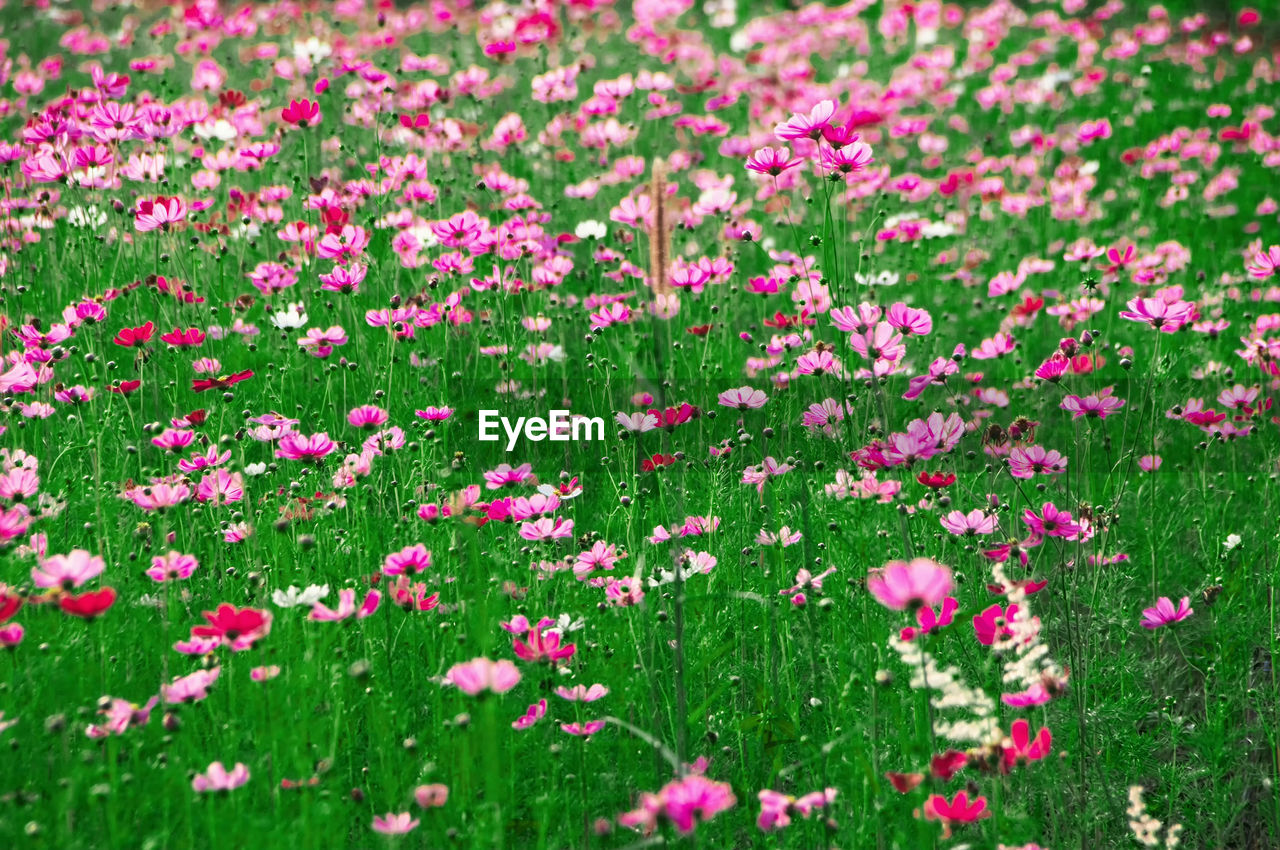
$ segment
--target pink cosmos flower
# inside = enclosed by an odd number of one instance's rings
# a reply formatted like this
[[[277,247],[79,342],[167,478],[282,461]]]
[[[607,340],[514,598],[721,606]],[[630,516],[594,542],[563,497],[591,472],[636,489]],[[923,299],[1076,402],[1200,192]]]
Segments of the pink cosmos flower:
[[[1183,596],[1176,608],[1169,597],[1160,597],[1154,607],[1144,609],[1141,624],[1146,629],[1156,629],[1183,620],[1190,616],[1193,612],[1189,602],[1189,597]]]
[[[1272,245],[1265,252],[1260,250],[1254,253],[1251,262],[1246,264],[1246,269],[1253,278],[1260,280],[1268,278],[1274,275],[1280,267],[1280,245]]]
[[[159,702],[158,697],[152,696],[145,704],[140,706],[123,699],[110,698],[107,707],[98,711],[105,719],[102,723],[89,725],[85,731],[86,736],[92,739],[98,739],[113,735],[122,735],[129,729],[144,726],[148,723],[152,712]],[[5,724],[0,724],[1,731]]]
[[[297,460],[308,462],[313,462],[325,457],[335,451],[337,447],[333,440],[325,433],[321,432],[308,437],[296,432],[291,431],[281,437],[275,456],[282,459]]]
[[[547,707],[547,701],[544,698],[537,703],[531,704],[524,715],[512,722],[512,728],[521,731],[529,728],[536,724],[541,718],[545,716]]]
[[[837,788],[827,788],[821,791],[815,791],[797,798],[768,789],[762,790],[757,794],[761,805],[761,812],[757,820],[757,827],[765,832],[788,827],[791,823],[791,814],[798,814],[807,819],[816,810],[821,809],[831,804],[837,796]]]
[[[60,588],[66,590],[79,587],[102,573],[105,568],[105,562],[101,557],[84,550],[77,549],[66,555],[54,555],[39,561],[38,565],[31,570],[32,579],[36,586],[42,588]]]
[[[781,141],[792,141],[806,138],[815,140],[821,137],[824,129],[829,126],[838,106],[834,100],[823,100],[816,105],[806,114],[793,114],[788,121],[777,124],[774,129],[775,136]]]
[[[192,787],[197,793],[218,792],[228,792],[244,785],[248,780],[250,776],[248,768],[242,763],[237,763],[229,773],[221,762],[213,762],[204,774],[197,774],[192,781]]]
[[[515,687],[521,679],[521,674],[514,663],[505,659],[495,661],[482,657],[454,665],[446,672],[445,681],[455,686],[468,695],[475,696],[484,691],[490,691],[497,694],[505,693]]]
[[[414,791],[415,802],[422,808],[436,808],[444,806],[448,800],[449,790],[447,786],[437,783],[418,786]]]
[[[531,464],[526,463],[514,468],[504,463],[494,469],[483,473],[487,488],[493,490],[520,484],[532,478],[532,469]]]
[[[862,141],[854,141],[849,144],[838,148],[822,147],[820,153],[820,160],[822,167],[828,170],[845,174],[849,174],[861,171],[875,161],[871,147]]]
[[[419,820],[412,817],[410,813],[393,813],[389,812],[383,816],[374,816],[372,824],[373,830],[386,835],[400,835],[409,833],[420,824]]]
[[[25,633],[25,629],[21,624],[15,623],[10,623],[0,627],[0,647],[11,649],[21,644]]]
[[[602,698],[609,693],[609,689],[602,684],[594,684],[589,687],[579,684],[570,689],[563,686],[558,687],[554,690],[556,695],[569,701],[593,702]]]
[[[208,689],[216,682],[220,675],[220,667],[214,667],[207,670],[200,670],[186,676],[176,678],[169,684],[162,684],[160,689],[162,698],[166,704],[173,704],[193,703],[205,699],[208,695]]]
[[[189,578],[198,566],[198,562],[194,555],[181,554],[175,551],[171,551],[164,555],[152,558],[152,566],[146,570],[146,575],[156,582],[162,583],[169,580]]]
[[[1082,526],[1073,520],[1072,516],[1069,512],[1060,510],[1052,502],[1045,502],[1042,506],[1042,510],[1040,514],[1028,508],[1024,512],[1023,519],[1033,534],[1046,537],[1057,537],[1070,538],[1082,532]]]
[[[867,581],[867,589],[882,605],[895,610],[903,610],[920,605],[934,606],[942,602],[951,592],[953,585],[950,569],[927,558],[916,558],[909,562],[893,561],[878,569],[870,571]]]
[[[776,149],[766,146],[757,150],[747,158],[745,168],[763,175],[776,176],[791,168],[801,165],[804,161],[798,158],[792,159],[790,150],[786,147]]]
[[[983,646],[992,646],[997,640],[1004,641],[1011,637],[1013,633],[1008,624],[1013,621],[1019,606],[1015,604],[1009,606],[1007,612],[1000,604],[993,604],[972,618],[976,638]]]
[[[1195,320],[1199,316],[1194,303],[1178,300],[1168,302],[1161,298],[1134,298],[1128,302],[1129,310],[1119,312],[1120,317],[1133,321],[1144,322],[1157,331],[1164,333],[1172,333],[1178,330],[1184,325]]]
[[[562,539],[572,537],[574,526],[574,519],[552,518],[544,516],[534,521],[523,523],[519,530],[519,536],[526,540],[535,541]]]
[[[768,397],[763,391],[745,386],[740,388],[720,393],[718,399],[720,405],[741,410],[762,408],[767,401]]]
[[[904,641],[910,641],[919,636],[930,633],[947,626],[953,622],[954,614],[958,607],[958,602],[954,597],[948,596],[943,602],[940,611],[936,612],[931,607],[923,606],[916,611],[916,617],[919,627],[904,627],[900,633],[900,639]]]
[[[597,733],[603,729],[606,725],[606,720],[594,720],[582,723],[574,722],[561,724],[560,729],[569,734],[581,737],[588,737]]]
[[[544,634],[541,627],[533,627],[526,633],[527,640],[517,637],[513,642],[513,650],[520,659],[529,662],[547,662],[552,663],[572,657],[576,650],[576,645],[572,643],[561,645],[562,636],[559,631],[549,630]]]
[[[339,605],[337,609],[332,609],[320,602],[315,603],[308,617],[312,621],[337,621],[344,620],[354,615],[358,619],[366,618],[375,612],[379,606],[381,598],[381,592],[375,589],[368,592],[358,609],[355,603],[356,590],[348,588],[339,591]]]
[[[187,211],[186,205],[177,197],[159,196],[153,199],[147,199],[139,202],[135,215],[135,228],[142,233],[159,229],[167,231],[185,219]]]
[[[950,802],[943,795],[933,794],[925,803],[925,815],[949,823],[969,823],[990,816],[985,798],[980,796],[970,801],[967,791],[959,791]]]
[[[1066,410],[1072,414],[1075,420],[1086,416],[1104,419],[1118,411],[1126,405],[1126,401],[1111,395],[1114,388],[1109,387],[1096,393],[1081,397],[1077,395],[1067,395],[1060,404],[1061,409]]]
[[[1030,479],[1036,474],[1054,475],[1065,472],[1067,459],[1056,450],[1046,451],[1042,446],[1033,446],[1023,447],[1019,446],[1012,449],[1007,460],[1012,477],[1020,479]]]
[[[408,569],[417,574],[430,567],[432,562],[431,552],[422,544],[417,544],[403,548],[398,552],[387,555],[383,564],[382,571],[385,575],[394,576],[401,575]]]
[[[660,818],[670,821],[682,835],[692,833],[699,821],[706,821],[737,804],[730,784],[713,781],[698,773],[689,773],[685,777],[670,782],[656,793],[645,793],[641,795],[639,807],[618,816],[617,820],[623,826],[639,830],[645,835],[652,835]]]
[[[995,533],[997,526],[997,516],[987,514],[981,509],[975,509],[966,514],[958,510],[954,510],[942,517],[940,521],[943,528],[953,535],[964,536],[984,535]]]
[[[1009,738],[1002,749],[1002,771],[1007,773],[1016,765],[1043,759],[1050,753],[1052,737],[1048,727],[1042,727],[1033,738],[1030,733],[1030,726],[1027,720],[1019,719],[1013,722]]]

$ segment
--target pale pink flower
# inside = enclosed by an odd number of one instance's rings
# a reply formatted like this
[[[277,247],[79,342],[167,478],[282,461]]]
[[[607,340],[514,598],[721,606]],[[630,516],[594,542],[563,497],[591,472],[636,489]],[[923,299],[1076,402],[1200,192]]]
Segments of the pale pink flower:
[[[950,569],[927,558],[916,558],[909,562],[894,561],[877,570],[872,570],[867,579],[867,589],[882,605],[895,610],[901,610],[922,605],[933,607],[945,599],[951,592],[953,585]]]
[[[248,768],[242,763],[236,763],[232,771],[227,771],[222,762],[213,762],[204,774],[197,774],[192,781],[192,787],[197,793],[218,792],[228,792],[245,784],[250,776]]]
[[[499,694],[509,691],[519,683],[521,675],[515,664],[505,659],[495,661],[482,657],[454,665],[446,672],[445,681],[456,686],[466,694],[474,696],[484,691],[489,691]]]

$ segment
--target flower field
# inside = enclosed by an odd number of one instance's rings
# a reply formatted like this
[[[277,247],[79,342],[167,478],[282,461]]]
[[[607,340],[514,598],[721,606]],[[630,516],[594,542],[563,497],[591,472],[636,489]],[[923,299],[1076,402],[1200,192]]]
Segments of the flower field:
[[[722,0],[134,2],[8,2],[0,7],[0,359],[0,848],[827,848],[1017,850],[1280,847],[1280,599],[1280,407],[1280,35],[1273,8],[1086,0],[800,4]]]

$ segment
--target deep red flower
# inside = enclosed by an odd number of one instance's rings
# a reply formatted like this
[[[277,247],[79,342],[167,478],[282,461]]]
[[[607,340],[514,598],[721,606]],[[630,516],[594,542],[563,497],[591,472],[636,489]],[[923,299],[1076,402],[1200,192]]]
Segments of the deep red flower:
[[[704,337],[708,334],[712,327],[709,323],[705,325],[691,326],[686,329],[688,333],[700,337]]]
[[[140,347],[150,340],[154,331],[154,324],[149,321],[138,327],[121,329],[113,340],[115,344],[126,347]]]
[[[702,413],[698,408],[687,403],[682,403],[679,408],[669,407],[664,410],[651,409],[645,412],[654,416],[658,421],[659,426],[670,430],[679,425],[699,417]]]
[[[775,313],[774,317],[764,319],[762,324],[779,329],[785,329],[793,327],[798,327],[802,325],[811,326],[815,324],[815,319],[809,316],[807,310],[802,310],[800,314],[787,315],[779,311]]]
[[[16,594],[6,592],[0,595],[0,624],[3,624],[14,616],[22,606],[24,601],[22,597]]]
[[[59,606],[65,613],[88,620],[91,620],[102,614],[112,606],[116,599],[116,591],[110,587],[105,587],[100,590],[87,592],[78,596],[64,595],[59,598]]]
[[[486,56],[497,56],[514,53],[516,49],[516,44],[512,41],[499,41],[486,44],[483,51]]]
[[[265,636],[270,629],[271,619],[269,612],[251,608],[238,609],[229,603],[221,603],[215,612],[206,611],[202,614],[208,624],[191,628],[192,637],[216,637],[236,650],[249,648],[257,639]]]
[[[192,388],[194,391],[199,392],[214,388],[224,388],[252,377],[255,374],[250,370],[245,370],[241,372],[210,379],[193,379]]]
[[[319,115],[319,103],[306,99],[301,100],[292,100],[289,106],[282,109],[281,118],[288,123],[303,127],[305,127]]]
[[[108,391],[123,395],[127,395],[137,390],[140,386],[140,380],[128,380],[130,381],[115,382],[107,387]]]
[[[924,778],[923,773],[901,773],[889,771],[885,775],[890,782],[894,789],[900,793],[905,794],[909,792],[920,785]]]
[[[664,455],[659,453],[654,455],[650,458],[642,460],[641,465],[642,471],[650,472],[662,467],[668,466],[674,464],[676,460],[675,455]]]
[[[950,749],[944,753],[933,757],[930,764],[930,771],[933,776],[947,782],[961,769],[966,765],[968,758],[964,752]]]
[[[185,330],[177,328],[168,333],[161,335],[160,340],[170,345],[181,348],[194,347],[198,346],[205,340],[205,333],[197,328],[193,327]]]
[[[207,420],[207,412],[203,409],[198,409],[189,413],[184,417],[188,423],[194,426],[202,425]]]
[[[946,487],[952,485],[956,480],[956,476],[951,473],[921,471],[917,477],[917,481],[924,486],[935,489]]]

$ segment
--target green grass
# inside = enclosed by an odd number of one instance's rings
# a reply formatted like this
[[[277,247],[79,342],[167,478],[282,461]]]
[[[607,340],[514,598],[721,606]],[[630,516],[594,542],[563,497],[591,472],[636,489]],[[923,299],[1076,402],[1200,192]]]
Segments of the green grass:
[[[365,311],[469,289],[469,276],[402,267],[380,218],[406,206],[395,193],[347,204],[353,222],[370,229],[367,282],[352,296],[318,290],[330,261],[314,260],[282,296],[234,309],[252,268],[290,249],[265,222],[257,239],[186,230],[167,235],[134,231],[135,201],[161,193],[214,201],[192,220],[228,222],[229,191],[291,186],[282,221],[312,218],[299,199],[322,169],[341,180],[368,176],[362,165],[408,151],[392,134],[403,102],[392,99],[370,127],[347,122],[351,103],[331,60],[296,88],[239,52],[249,44],[385,32],[372,12],[334,27],[319,10],[212,49],[233,87],[262,104],[263,140],[276,138],[280,108],[327,75],[320,127],[281,133],[281,153],[257,172],[226,171],[218,188],[194,190],[190,130],[168,143],[168,183],[102,190],[25,182],[18,161],[5,166],[6,195],[46,206],[52,226],[7,218],[10,234],[40,239],[7,247],[2,309],[14,327],[37,318],[48,328],[65,306],[158,273],[186,281],[205,303],[184,305],[144,284],[107,303],[107,322],[78,330],[35,397],[58,408],[50,419],[25,419],[12,392],[0,446],[38,458],[41,493],[66,504],[31,524],[55,554],[82,548],[103,556],[107,570],[83,589],[115,587],[116,605],[88,624],[32,599],[16,614],[26,638],[0,661],[0,710],[20,723],[0,734],[0,846],[53,848],[326,847],[643,847],[615,818],[702,756],[710,778],[731,784],[738,804],[683,837],[664,824],[662,840],[706,847],[1130,847],[1127,788],[1142,784],[1153,817],[1184,826],[1183,847],[1268,848],[1278,842],[1275,479],[1280,446],[1268,411],[1246,439],[1218,441],[1164,411],[1239,383],[1272,387],[1234,352],[1267,303],[1253,303],[1240,252],[1255,238],[1276,243],[1276,216],[1253,213],[1275,184],[1262,156],[1222,143],[1218,161],[1199,166],[1190,201],[1161,207],[1169,175],[1143,180],[1120,156],[1180,127],[1218,130],[1275,101],[1275,85],[1250,77],[1258,52],[1195,71],[1148,45],[1126,60],[1098,60],[1109,76],[1093,93],[1047,105],[983,111],[974,98],[990,72],[944,78],[962,90],[954,106],[910,97],[894,117],[925,117],[950,146],[937,169],[899,140],[875,139],[876,165],[939,180],[969,152],[1032,157],[1039,181],[1051,177],[1078,122],[1109,117],[1115,134],[1079,152],[1097,163],[1096,221],[1059,221],[1045,204],[1017,217],[982,199],[909,201],[889,190],[846,204],[812,176],[784,213],[753,199],[762,182],[710,140],[642,116],[648,106],[632,95],[616,118],[639,131],[604,164],[567,129],[568,163],[532,141],[556,113],[576,111],[596,81],[663,67],[688,84],[692,65],[646,55],[618,31],[578,44],[571,24],[553,61],[543,48],[502,68],[482,54],[474,29],[406,33],[403,48],[506,75],[513,84],[487,101],[459,95],[430,114],[491,128],[510,111],[522,114],[530,140],[498,153],[472,144],[426,154],[437,201],[412,206],[425,221],[443,220],[471,205],[496,224],[509,218],[498,193],[476,189],[478,165],[527,181],[557,235],[590,218],[610,224],[604,244],[646,269],[646,233],[609,222],[609,210],[648,175],[652,158],[686,151],[697,165],[673,175],[681,199],[698,200],[691,170],[727,175],[769,247],[812,255],[839,305],[904,300],[933,314],[934,333],[907,343],[912,370],[877,384],[800,375],[782,389],[743,370],[774,332],[762,320],[798,309],[790,297],[744,290],[774,265],[759,243],[725,241],[720,216],[673,235],[673,254],[731,258],[732,281],[680,296],[680,314],[590,332],[586,296],[639,290],[642,280],[612,281],[584,243],[566,245],[575,269],[555,289],[465,295],[473,323],[427,327],[405,342],[365,323]],[[1041,312],[1008,358],[960,364],[1011,397],[1001,410],[937,386],[906,402],[907,375],[994,334],[1021,294],[987,299],[985,281],[1029,256],[1056,260],[1058,268],[1027,283],[1049,303],[1085,295],[1087,273],[1062,261],[1063,246],[1082,236],[1105,246],[1132,239],[1141,255],[1170,240],[1191,250],[1191,263],[1166,281],[1232,326],[1217,339],[1187,330],[1166,336],[1117,316],[1142,289],[1128,281],[1110,285],[1105,309],[1074,331],[1097,330],[1098,373],[1015,389],[1069,334]],[[1005,776],[972,768],[902,796],[884,774],[920,770],[952,744],[935,735],[929,701],[888,643],[909,618],[886,609],[864,588],[868,570],[915,553],[954,569],[955,624],[923,640],[929,653],[995,698],[1002,730],[1020,716],[1053,731],[1052,754]],[[992,603],[990,561],[939,526],[939,505],[907,514],[927,493],[913,478],[922,469],[955,473],[950,506],[967,512],[999,497],[1000,540],[1026,532],[1018,517],[1045,501],[1094,515],[1100,531],[1090,543],[1047,542],[1009,576],[1049,582],[1030,602],[1050,655],[1071,672],[1067,692],[1035,710],[1002,706],[1001,660],[972,637],[971,618]],[[273,611],[272,631],[247,652],[216,651],[222,674],[204,701],[154,711],[148,724],[96,741],[85,736],[105,694],[140,704],[203,663],[170,648],[221,602]],[[575,522],[571,540],[531,544],[509,523],[424,522],[415,515],[505,463],[528,463],[546,484],[577,475],[584,491],[555,514]],[[150,444],[171,418],[205,407],[200,439],[230,451],[229,471],[266,462],[239,503],[146,513],[118,496],[126,484],[175,473],[177,459]],[[823,495],[853,451],[936,410],[977,422],[954,452],[881,479],[904,481],[898,506]],[[612,575],[659,579],[674,550],[647,537],[690,516],[719,516],[720,529],[690,544],[717,557],[715,570],[647,588],[643,605],[621,608],[565,571],[541,580],[530,563],[575,556],[599,539],[628,553]],[[273,591],[319,583],[364,594],[386,555],[421,542],[435,565],[420,577],[441,600],[435,611],[405,613],[386,600],[371,618],[328,624],[271,603]],[[515,658],[503,620],[568,616],[577,652],[562,670],[519,662],[523,681],[506,695],[473,699],[441,683],[450,666],[476,657]],[[522,443],[514,453],[477,440],[478,410],[535,416],[560,405],[608,421],[604,443]],[[9,56],[64,54],[64,75],[8,114],[4,137],[15,143],[28,116],[90,77],[57,41],[66,27],[28,9],[4,9]],[[1040,422],[1036,442],[1070,457],[1066,475],[1019,482],[983,453],[983,428],[1023,415]],[[332,474],[367,435],[345,423],[348,410],[378,404],[409,440],[336,498]],[[713,91],[672,95],[694,116],[728,81],[747,80],[740,102],[718,114],[738,137],[760,129],[759,108],[787,96],[766,65],[728,68]],[[247,418],[274,410],[345,444],[317,467],[281,459],[244,432]],[[179,352],[153,339],[146,362],[111,341],[121,327],[228,327],[237,317],[262,331]],[[812,58],[818,82],[862,58],[876,87],[902,78],[915,51],[877,38],[878,7],[867,12],[872,51]],[[661,406],[694,403],[705,415],[673,430],[620,438],[612,418],[644,390]],[[774,835],[756,829],[760,789],[800,794],[835,787],[831,807]],[[970,781],[993,815],[944,839],[938,823],[914,817],[929,789],[950,798]],[[325,361],[307,355],[267,317],[293,300],[305,303],[310,327],[343,326],[351,339]],[[155,12],[85,9],[97,28],[114,33],[127,13],[142,22],[135,44],[95,58],[117,71],[133,56],[171,54],[175,36],[148,37]],[[967,211],[965,233],[910,243],[875,241],[884,220],[909,213],[937,219]],[[529,100],[531,77],[590,54],[573,102],[549,106]],[[1120,416],[1074,422],[1058,407],[1063,395],[1110,387],[1128,402]],[[645,171],[581,201],[563,193],[628,154],[645,157]],[[190,780],[214,761],[246,764],[250,782],[226,795],[195,795]],[[191,60],[159,76],[135,74],[127,99],[144,90],[167,102],[190,96]],[[853,412],[829,439],[799,425],[808,405],[847,395]],[[194,356],[256,374],[223,392],[192,392]],[[25,534],[0,552],[0,580],[36,598]],[[1138,623],[1157,597],[1188,595],[1196,614],[1153,632]],[[158,586],[143,571],[171,548],[200,560],[192,578]],[[802,608],[781,595],[800,568],[837,570]],[[717,405],[717,394],[747,384],[767,390],[767,406],[740,414]],[[1078,47],[1063,36],[1018,77],[1074,66]],[[679,20],[720,54],[744,58],[698,9]],[[741,472],[769,456],[796,466],[757,492]],[[373,833],[371,820],[410,810],[422,825],[398,840]],[[862,363],[825,315],[811,330],[853,369]],[[1044,33],[1016,27],[993,50],[997,67]],[[98,395],[75,411],[52,399],[52,384],[94,386]],[[599,703],[567,703],[553,688],[600,682],[610,691]],[[1239,168],[1238,186],[1213,203],[1198,195],[1222,168]],[[563,346],[564,360],[533,366],[515,353],[538,341]],[[451,789],[445,807],[419,810],[413,788],[438,781]],[[93,203],[108,214],[97,231],[71,226],[66,212]],[[900,286],[874,290],[854,283],[853,272],[900,271]],[[1009,137],[1029,125],[1061,143],[1037,154]],[[986,252],[972,286],[947,278],[970,250]],[[756,532],[787,526],[804,537],[788,548],[756,544]],[[399,49],[360,51],[401,80],[433,75],[398,72]],[[510,724],[542,697],[548,717],[524,732]],[[589,740],[563,733],[558,724],[609,718]],[[456,408],[450,421],[426,424],[413,413],[431,404]],[[674,465],[643,473],[639,463],[656,453],[676,453]],[[1134,458],[1156,452],[1165,460],[1157,474],[1140,474]],[[224,528],[243,521],[254,530],[241,544],[224,543]],[[529,255],[503,263],[526,281],[539,263]],[[524,330],[521,318],[542,314],[553,323],[542,335]],[[311,518],[280,516],[319,492]],[[142,380],[133,396],[108,393],[113,380]],[[1099,568],[1085,558],[1124,552],[1129,561]],[[497,389],[507,381],[540,395],[522,401]],[[278,664],[280,677],[257,684],[249,670]],[[944,28],[938,39],[966,56],[959,31]],[[1206,106],[1230,103],[1231,119],[1206,118]],[[1135,9],[1103,25],[1104,34],[1134,21]],[[1044,191],[1003,171],[1012,191]],[[475,258],[475,276],[490,274],[489,255]]]

